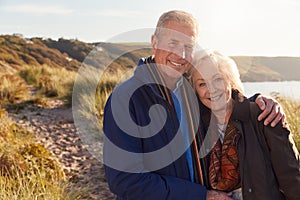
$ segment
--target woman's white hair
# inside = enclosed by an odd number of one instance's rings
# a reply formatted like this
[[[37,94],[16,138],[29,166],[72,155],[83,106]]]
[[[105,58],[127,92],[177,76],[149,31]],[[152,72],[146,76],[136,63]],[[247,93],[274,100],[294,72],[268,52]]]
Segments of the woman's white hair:
[[[193,75],[193,73],[197,72],[197,66],[198,66],[206,59],[210,59],[217,67],[217,68],[224,77],[227,81],[228,80],[231,86],[231,89],[239,91],[242,94],[244,94],[244,88],[240,78],[240,74],[237,66],[234,60],[227,56],[217,51],[214,51],[206,49],[204,51],[203,49],[196,52],[195,52],[192,64],[192,66],[189,72],[189,77],[191,78],[191,82],[194,86]]]

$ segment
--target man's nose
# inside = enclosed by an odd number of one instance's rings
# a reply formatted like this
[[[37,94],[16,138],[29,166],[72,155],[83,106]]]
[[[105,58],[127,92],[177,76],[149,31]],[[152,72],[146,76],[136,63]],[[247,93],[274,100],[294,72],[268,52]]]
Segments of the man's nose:
[[[184,47],[179,47],[177,48],[175,53],[177,53],[175,54],[179,56],[183,59],[187,58],[186,57],[186,52]]]
[[[186,57],[186,53],[184,47],[182,53],[182,58],[185,59]]]

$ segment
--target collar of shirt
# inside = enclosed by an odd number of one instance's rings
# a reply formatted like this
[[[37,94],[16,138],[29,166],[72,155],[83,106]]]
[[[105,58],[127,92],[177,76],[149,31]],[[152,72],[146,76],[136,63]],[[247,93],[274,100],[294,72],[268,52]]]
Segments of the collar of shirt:
[[[183,82],[183,77],[181,77],[176,84],[176,88],[172,91],[176,94],[180,94],[180,87],[182,86]]]
[[[225,124],[217,124],[218,128],[219,136],[221,143],[223,144],[225,133],[227,125]]]

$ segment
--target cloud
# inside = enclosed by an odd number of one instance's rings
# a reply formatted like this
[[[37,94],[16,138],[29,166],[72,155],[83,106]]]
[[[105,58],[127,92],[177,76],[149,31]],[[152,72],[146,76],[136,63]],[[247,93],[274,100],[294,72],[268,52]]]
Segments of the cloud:
[[[74,10],[60,6],[50,5],[42,5],[28,4],[24,4],[22,5],[14,5],[2,7],[1,9],[5,11],[11,12],[24,13],[29,14],[44,15],[48,14],[61,15],[68,15],[73,13],[74,11]]]
[[[290,0],[286,2],[293,6],[300,7],[300,3],[297,1],[293,0]]]
[[[280,3],[286,6],[299,7],[300,7],[300,2],[299,4],[298,0],[279,0]]]
[[[100,11],[95,11],[83,13],[84,15],[95,16],[112,17],[132,17],[141,16],[142,14],[142,12],[138,11],[122,10],[98,10]]]

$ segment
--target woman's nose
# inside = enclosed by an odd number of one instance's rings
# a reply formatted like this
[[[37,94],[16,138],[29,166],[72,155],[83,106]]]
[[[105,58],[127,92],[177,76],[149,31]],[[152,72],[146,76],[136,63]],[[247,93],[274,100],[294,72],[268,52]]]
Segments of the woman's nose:
[[[210,93],[213,93],[217,91],[217,88],[213,85],[215,84],[209,84],[209,89]]]

